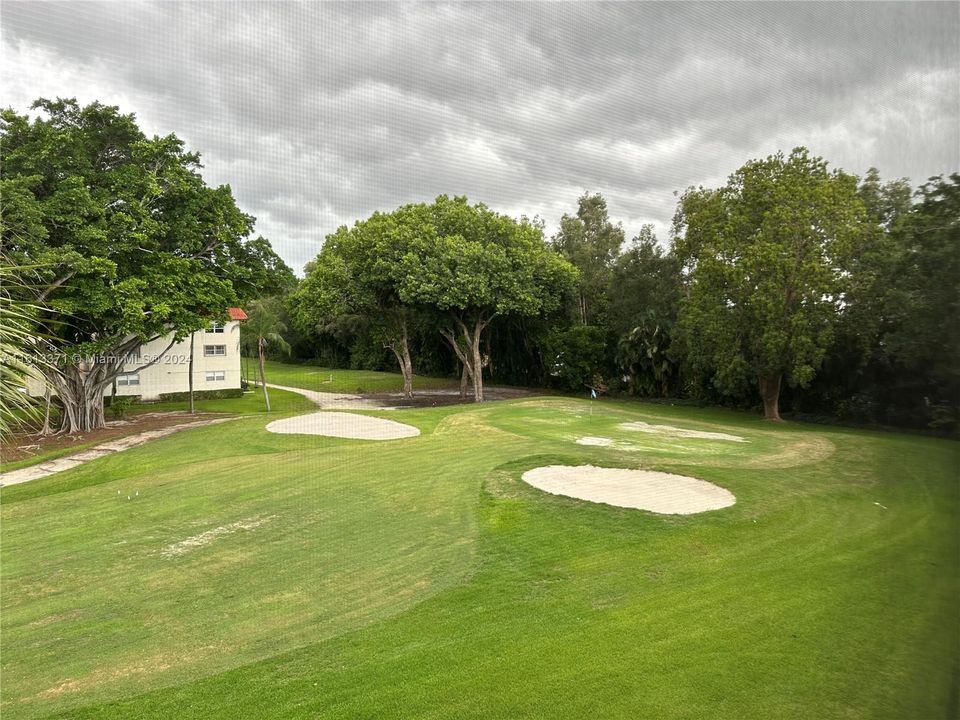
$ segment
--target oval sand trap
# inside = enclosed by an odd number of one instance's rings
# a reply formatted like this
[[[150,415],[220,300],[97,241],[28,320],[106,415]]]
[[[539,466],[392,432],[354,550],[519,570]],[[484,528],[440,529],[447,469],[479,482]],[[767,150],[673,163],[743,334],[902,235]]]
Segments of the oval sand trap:
[[[590,465],[572,466],[553,465],[531,469],[521,476],[525,482],[548,493],[621,507],[641,509],[663,514],[691,514],[732,506],[736,501],[735,496],[727,490],[706,481],[679,475],[651,471],[598,467]]]
[[[386,440],[412,437],[421,434],[418,428],[391,420],[345,412],[319,412],[273,421],[266,426],[267,431],[283,434],[301,434],[318,435],[343,438],[373,440]]]

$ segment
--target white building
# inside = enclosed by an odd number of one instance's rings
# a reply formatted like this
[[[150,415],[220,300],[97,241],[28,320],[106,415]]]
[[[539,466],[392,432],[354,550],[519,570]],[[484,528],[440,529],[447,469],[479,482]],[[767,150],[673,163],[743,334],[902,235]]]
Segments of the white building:
[[[142,345],[136,358],[126,363],[122,372],[116,379],[116,396],[137,396],[146,401],[160,399],[161,394],[189,392],[190,335],[167,349],[172,337],[168,335]],[[240,322],[248,318],[241,308],[228,308],[228,321],[224,323],[213,323],[205,329],[193,333],[194,352],[193,387],[195,393],[241,388]],[[30,395],[43,396],[43,386],[36,381],[28,383]],[[112,396],[112,389],[108,388],[104,396]],[[155,363],[147,364],[159,356]]]

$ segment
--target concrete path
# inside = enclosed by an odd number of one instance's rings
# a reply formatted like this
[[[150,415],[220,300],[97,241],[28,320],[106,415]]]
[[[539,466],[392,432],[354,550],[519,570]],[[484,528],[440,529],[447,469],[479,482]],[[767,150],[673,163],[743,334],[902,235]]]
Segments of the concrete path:
[[[137,434],[112,440],[71,455],[43,462],[24,468],[5,473],[0,473],[0,487],[26,482],[44,477],[79,466],[94,459],[141,445],[152,440],[190,428],[218,424],[239,418],[235,417],[195,421],[144,432]]]

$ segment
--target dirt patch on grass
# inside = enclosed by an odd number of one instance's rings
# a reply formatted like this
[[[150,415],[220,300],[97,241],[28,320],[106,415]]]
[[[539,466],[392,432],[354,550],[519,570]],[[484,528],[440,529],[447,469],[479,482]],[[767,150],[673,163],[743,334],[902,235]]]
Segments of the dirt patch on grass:
[[[247,531],[253,530],[276,517],[273,515],[265,517],[256,516],[218,527],[212,529],[169,545],[160,551],[161,555],[168,558],[178,557],[194,549],[208,544],[221,537],[243,530]]]
[[[624,430],[663,435],[679,438],[691,438],[743,443],[748,442],[744,437],[723,433],[693,430],[666,425],[652,425],[645,422],[638,421],[620,424],[620,428]]]
[[[417,390],[412,398],[405,397],[402,393],[380,393],[364,394],[364,398],[374,400],[386,407],[418,408],[448,406],[462,404],[475,404],[472,395],[468,393],[465,398],[461,398],[458,390]],[[516,388],[489,386],[484,386],[484,402],[490,401],[507,400],[532,396],[536,394],[536,391],[522,388]]]
[[[835,452],[836,448],[834,444],[826,438],[817,436],[803,437],[791,442],[774,452],[754,457],[741,461],[743,467],[754,468],[784,468],[810,464],[824,460]]]
[[[587,436],[585,437],[581,437],[576,440],[576,444],[587,446],[609,447],[613,445],[614,443],[613,439],[604,437],[597,437]]]
[[[531,486],[552,494],[620,507],[640,509],[662,514],[691,514],[728,507],[736,503],[736,497],[727,490],[704,480],[678,475],[652,471],[598,467],[590,465],[573,466],[551,465],[528,470],[521,478]]]

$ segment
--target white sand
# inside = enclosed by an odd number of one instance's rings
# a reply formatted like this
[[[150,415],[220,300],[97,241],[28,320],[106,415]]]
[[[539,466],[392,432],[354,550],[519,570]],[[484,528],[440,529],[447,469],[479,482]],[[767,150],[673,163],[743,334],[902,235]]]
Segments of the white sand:
[[[577,444],[589,446],[596,446],[605,447],[612,446],[614,441],[611,438],[586,436],[587,437],[581,437],[576,440]]]
[[[663,514],[691,514],[732,506],[736,501],[735,496],[727,490],[706,481],[679,475],[650,471],[598,467],[590,465],[574,466],[553,465],[536,468],[523,473],[522,479],[532,486],[549,493],[621,507],[641,509]]]
[[[646,422],[636,422],[624,423],[620,425],[620,429],[655,434],[663,434],[683,438],[693,438],[728,441],[733,442],[748,442],[745,438],[738,436],[722,433],[709,432],[692,430],[665,425],[651,425]]]
[[[374,440],[386,440],[412,437],[420,434],[419,428],[390,420],[345,412],[318,412],[274,421],[265,426],[268,431],[283,434],[308,434],[344,438]]]

